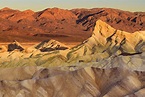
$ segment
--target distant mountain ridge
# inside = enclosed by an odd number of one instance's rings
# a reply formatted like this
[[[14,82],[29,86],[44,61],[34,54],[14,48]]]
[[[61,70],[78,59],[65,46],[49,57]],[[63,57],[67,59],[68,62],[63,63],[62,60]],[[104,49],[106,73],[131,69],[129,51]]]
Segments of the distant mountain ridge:
[[[103,8],[83,9],[74,9],[70,10],[57,8],[48,8],[44,10],[37,12],[30,10],[21,11],[8,8],[4,8],[0,10],[0,41],[3,42],[16,40],[21,41],[39,41],[45,40],[49,38],[61,40],[64,41],[60,38],[56,38],[58,34],[61,36],[66,36],[68,37],[63,37],[67,42],[70,38],[73,41],[82,41],[86,39],[91,36],[93,29],[94,31],[95,22],[100,19],[101,20],[107,23],[116,29],[117,29],[129,32],[133,32],[143,30],[145,30],[145,13],[143,12],[131,12],[108,8]],[[74,40],[74,37],[78,37],[76,38]]]

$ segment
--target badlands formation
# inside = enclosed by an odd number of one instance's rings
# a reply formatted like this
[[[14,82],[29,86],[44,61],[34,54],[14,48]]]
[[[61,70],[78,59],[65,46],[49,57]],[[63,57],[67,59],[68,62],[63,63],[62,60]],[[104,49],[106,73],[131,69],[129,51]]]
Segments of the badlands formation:
[[[44,41],[40,43],[27,48],[23,47],[21,44],[16,41],[6,47],[4,46],[1,47],[0,60],[0,97],[144,97],[145,93],[145,35],[145,31],[138,31],[131,33],[125,31],[117,30],[101,20],[98,20],[95,27],[91,37],[84,41],[80,44],[76,46],[71,48],[64,44],[55,40],[50,40]]]

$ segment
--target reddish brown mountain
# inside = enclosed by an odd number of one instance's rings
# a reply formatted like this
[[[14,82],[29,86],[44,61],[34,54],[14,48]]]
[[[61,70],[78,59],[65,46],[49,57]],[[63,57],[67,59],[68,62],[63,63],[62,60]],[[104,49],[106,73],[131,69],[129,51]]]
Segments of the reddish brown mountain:
[[[23,11],[15,10],[8,8],[4,8],[0,10],[0,42],[3,42],[15,40],[22,41],[22,42],[29,41],[33,42],[34,41],[41,41],[50,38],[60,41],[71,41],[73,42],[82,41],[90,36],[93,30],[95,23],[98,19],[100,19],[106,22],[115,28],[118,29],[130,32],[132,32],[140,30],[145,30],[145,13],[143,12],[135,12],[135,13],[116,9],[104,8],[84,9],[78,9],[68,10],[56,8],[49,8],[38,12],[34,12],[31,10],[27,10]]]
[[[86,28],[87,32],[88,30],[92,31],[94,27],[95,23],[95,21],[99,19],[102,20],[107,23],[114,27],[114,28],[119,29],[124,31],[133,32],[141,30],[145,30],[145,13],[141,12],[137,12],[133,13],[133,12],[124,11],[116,9],[106,8],[96,8],[92,9],[73,9],[72,12],[73,12],[77,15],[78,19],[77,22],[78,24],[82,24]]]

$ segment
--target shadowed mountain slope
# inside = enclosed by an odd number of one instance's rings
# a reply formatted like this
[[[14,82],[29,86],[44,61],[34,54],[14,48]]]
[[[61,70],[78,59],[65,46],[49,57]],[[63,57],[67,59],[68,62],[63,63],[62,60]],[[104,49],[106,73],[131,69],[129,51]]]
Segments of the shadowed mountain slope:
[[[133,32],[141,30],[145,30],[145,14],[140,12],[133,12],[125,11],[117,9],[105,8],[94,8],[92,9],[73,9],[72,12],[73,12],[77,15],[78,19],[77,22],[78,24],[82,24],[82,25],[87,28],[85,29],[88,30],[93,31],[94,25],[95,27],[95,22],[100,19],[101,20],[109,24],[115,28],[116,29],[117,29],[129,32]]]

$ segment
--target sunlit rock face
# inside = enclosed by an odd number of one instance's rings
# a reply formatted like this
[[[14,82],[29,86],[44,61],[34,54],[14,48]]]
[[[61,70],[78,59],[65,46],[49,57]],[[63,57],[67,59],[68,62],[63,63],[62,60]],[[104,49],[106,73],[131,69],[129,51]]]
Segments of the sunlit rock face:
[[[127,32],[115,29],[106,23],[98,19],[94,30],[92,36],[80,44],[72,48],[69,47],[57,41],[53,40],[44,41],[31,47],[25,48],[17,42],[12,43],[24,49],[15,48],[11,51],[7,50],[10,48],[1,47],[0,60],[0,96],[9,97],[144,97],[144,93],[145,81],[144,83],[145,75],[145,31],[140,31],[132,33]]]

